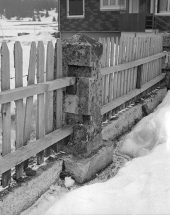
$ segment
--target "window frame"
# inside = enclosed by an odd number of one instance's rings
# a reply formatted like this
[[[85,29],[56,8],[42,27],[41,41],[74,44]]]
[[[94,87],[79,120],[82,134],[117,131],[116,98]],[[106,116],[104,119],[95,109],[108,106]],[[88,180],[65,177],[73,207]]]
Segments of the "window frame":
[[[119,5],[118,2],[120,0],[115,0],[116,2],[116,6],[112,5],[107,6],[103,5],[103,0],[100,0],[100,11],[120,11],[121,9],[125,10],[126,9],[127,1],[125,0],[125,4],[124,7]],[[109,1],[110,3],[110,0]]]
[[[81,0],[83,1],[83,15],[69,15],[69,1],[71,0],[67,0],[67,18],[69,19],[71,19],[74,18],[72,19],[77,18],[85,18],[85,0]]]
[[[158,0],[156,0],[155,5],[155,15],[160,16],[170,16],[170,9],[169,12],[157,12],[158,10],[158,5],[159,7],[158,3],[159,4]],[[170,7],[170,0],[168,0],[168,3]]]

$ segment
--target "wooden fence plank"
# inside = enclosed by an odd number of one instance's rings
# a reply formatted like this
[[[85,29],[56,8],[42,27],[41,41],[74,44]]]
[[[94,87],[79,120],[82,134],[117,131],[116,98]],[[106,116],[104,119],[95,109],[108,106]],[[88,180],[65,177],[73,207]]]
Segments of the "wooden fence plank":
[[[146,43],[146,57],[148,57],[149,45],[149,38],[147,36]],[[147,82],[148,72],[148,63],[146,63],[146,70],[145,83]]]
[[[141,65],[145,63],[151,62],[155,60],[163,57],[166,56],[166,53],[162,52],[163,53],[159,53],[155,55],[154,55],[144,58],[136,60],[137,61],[130,62],[123,64],[112,67],[102,68],[101,70],[101,74],[104,75],[117,72],[120,71],[124,71],[122,70],[129,69],[135,67],[139,65]]]
[[[104,104],[107,104],[109,100],[108,96],[109,98],[109,75],[106,75],[104,78],[105,84],[104,82],[105,90],[105,95]],[[110,39],[111,38],[107,37],[106,44],[106,62],[105,66],[108,67],[109,67],[110,63]]]
[[[20,42],[15,42],[14,49],[14,56],[15,74],[15,88],[22,87],[23,87],[23,55],[22,48]],[[16,105],[16,149],[18,149],[22,147],[23,145],[23,129],[24,123],[23,118],[24,120],[23,113],[23,99],[21,99],[15,101]],[[20,164],[16,166],[16,177],[17,179],[23,176],[23,164]]]
[[[113,99],[117,98],[117,84],[118,78],[117,80],[118,76],[118,72],[114,73],[113,90]],[[119,44],[118,37],[116,37],[116,41],[115,54],[115,66],[118,65],[118,48]],[[113,66],[112,68],[114,68]]]
[[[113,76],[112,72],[109,76],[109,101],[110,103],[113,99]],[[115,51],[114,46],[114,37],[112,37],[110,43],[111,41],[111,49],[110,62],[110,66],[113,66],[114,64],[114,49]],[[109,119],[111,119],[112,113],[111,111],[109,114]]]
[[[124,93],[125,78],[125,71],[121,71],[121,82],[120,91],[120,95],[121,97]],[[125,53],[126,45],[126,40],[124,36],[122,46],[122,63],[125,63],[126,61],[126,55],[123,53]]]
[[[130,62],[131,58],[132,48],[132,38],[130,37],[128,42],[128,46],[127,51],[128,49],[127,59],[128,57],[127,61]],[[126,92],[127,94],[130,90],[130,77],[131,73],[130,75],[131,71],[132,70],[128,69],[127,81],[127,85]]]
[[[117,96],[117,86],[118,76],[118,72],[114,73],[110,73],[113,74],[113,101]],[[115,50],[114,62],[114,66],[117,65],[118,65],[118,56],[119,42],[118,37],[116,37]],[[115,110],[112,110],[112,115],[116,114],[115,113]]]
[[[115,42],[114,37],[111,37],[111,51],[110,62],[110,66],[114,66],[115,50]]]
[[[46,93],[45,102],[45,134],[47,134],[53,131],[53,91],[51,91]],[[54,49],[52,41],[49,41],[47,45],[47,49],[46,66],[46,80],[49,81],[53,80],[54,78]],[[48,156],[51,154],[51,148],[47,148],[45,151],[45,155]]]
[[[143,69],[143,84],[146,83],[146,76],[147,68],[147,64],[144,64]],[[143,57],[147,57],[147,38],[144,38],[144,53]]]
[[[45,107],[44,102],[44,93],[37,95],[37,121],[36,138],[38,139],[44,136],[45,134],[45,122],[44,111]],[[38,42],[37,55],[37,83],[45,82],[44,81],[44,68],[45,58],[44,45],[42,41],[40,41]],[[44,162],[44,152],[42,151],[37,154],[37,163],[38,165]]]
[[[121,64],[122,63],[123,53],[122,49],[123,43],[123,38],[121,37],[119,41],[119,51],[118,64]],[[118,72],[117,87],[117,97],[119,97],[121,92],[121,71]]]
[[[25,146],[30,139],[31,129],[32,118],[33,104],[33,96],[30,96],[26,98],[26,106],[25,110],[24,125],[24,144]],[[27,85],[31,85],[35,83],[35,77],[36,59],[36,44],[37,43],[33,42],[31,44],[30,54],[29,65],[28,72],[28,76]],[[28,161],[24,162],[24,167],[25,169],[28,165]]]
[[[9,102],[23,98],[39,94],[46,92],[63,88],[69,86],[74,85],[76,82],[76,78],[74,77],[64,77],[66,78],[61,78],[53,81],[43,82],[45,83],[40,83],[35,85],[31,85],[14,89],[3,91],[5,92],[0,92],[0,104],[5,104],[3,103]]]
[[[56,129],[57,129],[61,128],[63,124],[62,119],[63,121],[63,93],[62,89],[60,89],[55,92],[56,105],[55,109],[56,107]],[[57,65],[55,73],[55,78],[57,79],[63,77],[62,66],[62,46],[61,39],[58,39],[56,44],[55,47],[56,63]],[[61,142],[54,146],[55,151],[59,152],[61,148],[62,142]]]
[[[10,153],[11,153],[11,132],[8,131],[11,131],[11,104],[9,103],[4,103],[1,108],[2,120],[2,156],[4,156]],[[10,57],[9,50],[7,46],[6,42],[3,42],[1,48],[1,91],[4,91],[10,89]],[[9,171],[4,171],[2,175],[2,186],[5,187],[9,185],[11,181],[11,170],[7,170]]]
[[[105,68],[106,64],[105,66],[106,58],[106,42],[104,37],[102,40],[103,50],[102,59],[102,63],[101,61],[102,65],[101,64],[102,68]],[[102,90],[103,88],[102,93],[102,104],[104,104],[105,98],[105,76],[102,76]]]
[[[129,38],[128,36],[125,40],[125,56],[126,54],[125,63],[129,62],[128,61],[128,57],[129,47]],[[124,96],[127,92],[127,88],[128,76],[128,70],[125,70],[124,86],[123,91]]]
[[[138,39],[139,38],[135,37],[134,42],[133,56],[133,60],[134,62],[137,58],[137,50],[138,46],[137,45]],[[132,87],[133,91],[136,87],[137,72],[137,67],[134,67],[133,74],[133,89]]]

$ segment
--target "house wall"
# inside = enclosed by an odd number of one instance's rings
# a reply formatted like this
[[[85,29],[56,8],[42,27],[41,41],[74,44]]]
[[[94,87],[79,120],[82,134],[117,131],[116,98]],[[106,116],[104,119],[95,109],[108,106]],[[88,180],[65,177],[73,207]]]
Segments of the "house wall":
[[[107,35],[110,31],[110,34],[116,33],[115,36],[119,31],[119,17],[120,11],[100,11],[100,0],[85,0],[85,18],[76,18],[68,19],[67,16],[67,0],[60,0],[60,24],[61,37],[67,37],[67,35],[71,35],[73,33],[78,32],[82,32],[85,34],[89,32],[92,34],[92,37],[96,38],[100,36],[99,32],[106,33],[107,31]]]

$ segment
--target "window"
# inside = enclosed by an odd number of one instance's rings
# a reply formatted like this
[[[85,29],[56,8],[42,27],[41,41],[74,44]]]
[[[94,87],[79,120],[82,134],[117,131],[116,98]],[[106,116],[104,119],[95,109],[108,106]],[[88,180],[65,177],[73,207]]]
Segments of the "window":
[[[84,0],[67,0],[67,18],[84,18]]]
[[[103,10],[122,10],[126,9],[126,0],[100,0],[100,9]]]
[[[156,11],[155,9],[156,13],[157,14],[164,15],[168,14],[166,15],[170,15],[170,0],[157,0],[156,3]]]

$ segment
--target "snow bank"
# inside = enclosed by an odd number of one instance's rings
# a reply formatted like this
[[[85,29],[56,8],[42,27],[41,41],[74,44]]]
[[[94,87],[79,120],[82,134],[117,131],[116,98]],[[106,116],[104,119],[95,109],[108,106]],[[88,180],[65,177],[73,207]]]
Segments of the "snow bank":
[[[167,150],[167,146],[165,142],[164,144],[157,146],[154,151],[150,155],[143,157],[135,159],[127,163],[119,172],[115,177],[104,183],[100,183],[83,187],[78,189],[71,192],[66,195],[47,212],[46,215],[52,215],[65,214],[69,215],[73,214],[77,215],[79,214],[83,215],[84,214],[88,215],[93,214],[93,215],[102,214],[110,214],[114,215],[121,214],[165,214],[170,214],[170,182],[169,184],[170,176],[170,150]]]
[[[151,215],[162,214],[170,214],[170,135],[168,131],[170,125],[170,93],[169,91],[162,104],[158,107],[154,113],[148,116],[139,123],[129,136],[132,140],[134,146],[138,149],[138,145],[149,150],[155,146],[151,153],[146,156],[137,158],[127,162],[123,168],[118,173],[115,177],[103,183],[99,183],[82,187],[71,192],[65,195],[62,199],[58,201],[49,209],[45,215],[56,215],[60,214],[65,215],[80,215],[110,214],[114,215],[121,214],[147,214]],[[127,143],[131,144],[129,138]],[[141,141],[139,143],[134,141]],[[136,134],[133,134],[135,130]]]
[[[124,154],[129,156],[133,158],[143,156],[147,154],[157,145],[167,140],[168,136],[169,129],[170,123],[170,93],[169,91],[161,104],[160,104],[154,112],[148,116],[143,118],[128,135],[126,135],[124,140],[123,140],[120,148],[119,151],[120,154]]]

